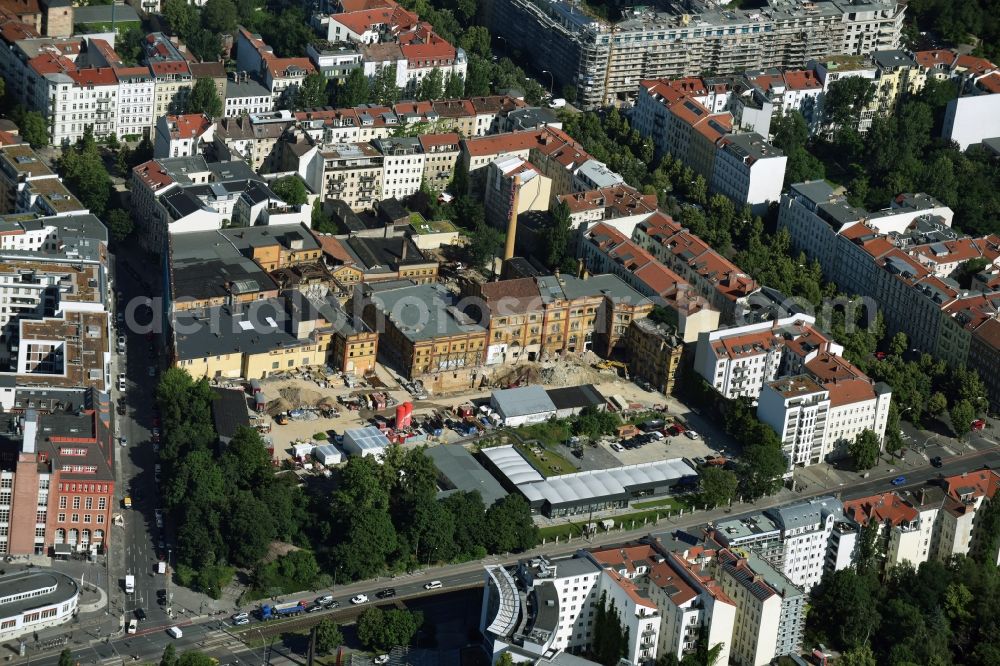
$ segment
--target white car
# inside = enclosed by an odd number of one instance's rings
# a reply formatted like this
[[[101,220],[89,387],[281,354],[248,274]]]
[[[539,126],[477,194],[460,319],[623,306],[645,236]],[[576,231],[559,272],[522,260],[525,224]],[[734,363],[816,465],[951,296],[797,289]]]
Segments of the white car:
[[[118,389],[121,393],[126,391],[126,377],[125,373],[120,373],[118,376]]]
[[[126,338],[123,334],[117,338],[117,348],[119,352],[124,352],[126,349]]]
[[[159,508],[154,510],[155,521],[158,528],[163,528],[163,514],[162,509]]]
[[[435,580],[429,582],[424,585],[424,589],[427,590],[441,589],[444,586],[440,580]]]
[[[612,443],[610,446],[613,451],[620,452],[624,450],[624,449],[620,444],[616,443]]]
[[[387,654],[382,654],[373,658],[373,663],[377,665],[381,665],[388,664],[390,660],[390,656]]]
[[[240,620],[249,619],[249,614],[245,612],[241,612],[231,616],[231,618],[234,622]]]
[[[357,605],[363,604],[369,602],[369,597],[364,594],[358,594],[350,599],[351,603]]]
[[[692,430],[686,430],[684,434],[690,439],[695,440],[700,438],[700,436],[696,431]]]
[[[136,619],[131,619],[128,624],[127,631],[128,634],[135,634],[137,631],[137,626],[138,624]]]

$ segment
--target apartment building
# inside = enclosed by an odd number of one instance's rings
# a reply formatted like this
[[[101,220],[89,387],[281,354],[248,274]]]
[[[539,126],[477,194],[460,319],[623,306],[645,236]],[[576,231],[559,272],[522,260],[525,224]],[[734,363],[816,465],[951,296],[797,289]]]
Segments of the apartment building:
[[[801,649],[802,636],[804,629],[806,605],[804,592],[768,563],[752,552],[744,558],[728,549],[722,549],[717,554],[714,564],[714,575],[726,596],[733,600],[736,609],[733,623],[732,640],[729,652],[730,662],[743,666],[765,666],[778,657],[798,653]]]
[[[16,144],[0,146],[0,214],[4,214],[24,211],[20,209],[19,201],[23,202],[24,196],[22,192],[33,182],[43,180],[58,180],[58,176],[46,165],[28,144]]]
[[[383,198],[382,186],[385,180],[384,155],[369,143],[357,143],[355,144],[336,144],[327,147],[319,154],[322,161],[321,179],[312,179],[320,181],[314,191],[321,192],[324,199],[339,199],[345,202],[352,210],[359,211],[369,208],[377,201]],[[312,186],[313,182],[306,180]]]
[[[155,137],[153,143],[154,151],[153,156],[157,159],[161,158],[190,157],[202,155],[207,145],[212,143],[215,125],[211,118],[204,114],[194,114],[160,116],[155,123]]]
[[[381,362],[392,365],[410,380],[419,379],[433,392],[476,386],[481,376],[486,350],[486,329],[455,307],[458,299],[439,284],[415,284],[408,280],[364,284],[362,294],[363,302],[353,307],[360,307],[366,326],[381,332],[379,348]]]
[[[584,270],[594,274],[610,272],[669,312],[677,332],[685,343],[697,341],[699,333],[715,330],[719,323],[719,313],[685,280],[672,271],[636,243],[615,229],[601,222],[583,234],[579,253],[584,266]]]
[[[343,83],[352,70],[361,66],[362,53],[356,46],[349,42],[341,41],[337,42],[317,41],[306,45],[306,53],[316,70],[328,80],[337,84]]]
[[[243,160],[256,172],[277,172],[280,158],[278,149],[280,139],[292,122],[291,115],[288,111],[235,118],[223,118],[216,122],[212,146],[221,161]]]
[[[460,135],[453,132],[439,134],[425,134],[418,137],[421,150],[424,155],[424,169],[422,175],[421,182],[434,192],[443,191],[451,181],[460,153]]]
[[[664,213],[658,212],[634,227],[632,239],[670,270],[686,281],[710,304],[711,308],[718,311],[722,322],[733,322],[737,313],[746,303],[750,295],[758,291],[760,286],[737,266],[719,254],[700,238],[692,234]]]
[[[684,341],[680,336],[676,328],[664,323],[659,323],[647,318],[633,319],[626,332],[623,342],[629,362],[630,376],[647,381],[657,390],[667,395],[671,395],[677,381],[684,348]]]
[[[387,236],[383,234],[375,236],[352,235],[347,237],[337,237],[325,234],[319,237],[323,252],[324,264],[342,289],[361,282],[408,281],[418,284],[430,284],[437,281],[439,267],[438,262],[421,251],[412,236],[404,234]]]
[[[172,113],[177,113],[183,109],[187,95],[194,83],[188,60],[173,41],[162,33],[152,33],[147,35],[144,44],[145,57],[154,81],[155,98],[152,119],[157,119],[162,116]]]
[[[248,72],[237,72],[226,79],[224,93],[221,97],[224,104],[224,117],[231,118],[254,114],[261,114],[271,112],[274,108],[274,102],[270,91],[249,76]]]
[[[935,540],[937,548],[937,559],[943,560],[956,555],[968,555],[975,539],[979,538],[974,529],[976,514],[986,501],[992,501],[1000,484],[1000,473],[987,469],[946,477],[940,481],[945,494],[944,502],[938,514],[939,523]]]
[[[512,223],[516,225],[519,216],[530,211],[547,211],[550,206],[552,187],[552,180],[542,174],[535,165],[517,156],[498,157],[487,167],[486,184],[484,196],[485,218],[487,223],[496,228],[507,231]]]
[[[895,492],[888,492],[843,502],[845,516],[862,528],[874,522],[877,526],[879,536],[885,543],[885,564],[887,568],[905,564],[915,568],[932,557],[931,544],[935,519],[926,520],[918,509]]]
[[[780,199],[787,158],[757,132],[734,132],[733,100],[741,101],[741,97],[731,94],[732,87],[725,83],[711,85],[709,80],[690,78],[673,81],[655,80],[641,81],[633,115],[634,128],[642,135],[651,138],[658,153],[679,158],[705,179],[712,191],[721,193],[739,204],[748,204],[758,213],[765,210],[769,203]],[[772,106],[768,101],[768,112],[761,128],[766,134]],[[721,95],[716,92],[720,87],[724,91]],[[738,108],[746,109],[742,102]],[[713,111],[723,107],[725,111]]]
[[[589,16],[567,2],[557,1],[540,6],[527,0],[502,0],[489,6],[485,20],[492,34],[508,39],[510,48],[525,53],[539,69],[552,71],[557,88],[567,85],[576,87],[578,103],[586,109],[625,102],[633,97],[641,79],[693,77],[705,72],[730,73],[777,67],[803,67],[808,61],[838,54],[866,54],[876,50],[899,48],[905,5],[891,0],[878,0],[862,5],[834,0],[801,4],[770,0],[762,6],[734,8],[703,0],[688,2],[673,0],[629,13],[616,23]]]
[[[393,198],[402,199],[419,191],[427,158],[423,152],[420,140],[416,137],[394,137],[374,140],[372,145],[383,154],[383,175],[381,191],[381,199]]]
[[[135,220],[140,244],[149,251],[159,253],[163,251],[167,239],[170,235],[219,229],[230,224],[240,226],[294,224],[311,219],[311,205],[289,206],[282,202],[243,161],[209,162],[200,156],[155,159],[136,167],[132,174],[132,215]]]
[[[629,239],[637,224],[645,220],[657,211],[657,199],[655,194],[645,195],[625,183],[612,186],[560,195],[555,198],[558,203],[565,203],[569,209],[571,229],[579,235],[600,224],[614,228]]]
[[[17,451],[15,461],[0,474],[0,511],[6,517],[0,531],[0,552],[7,556],[19,556],[103,552],[110,544],[111,515],[115,496],[115,476],[113,471],[115,443],[111,425],[111,406],[108,394],[91,389],[65,394],[73,409],[40,413],[35,409],[19,410],[20,428],[0,435],[7,445]],[[7,412],[5,422],[14,422],[16,415]]]
[[[264,43],[260,35],[251,33],[240,25],[237,31],[235,44],[238,72],[245,72],[258,81],[270,94],[274,108],[287,108],[294,98],[295,93],[308,75],[317,71],[308,57],[280,58],[275,56],[271,47]]]
[[[119,137],[123,139],[146,136],[155,123],[154,113],[155,93],[155,79],[147,66],[116,66],[113,70],[118,81],[116,129]]]

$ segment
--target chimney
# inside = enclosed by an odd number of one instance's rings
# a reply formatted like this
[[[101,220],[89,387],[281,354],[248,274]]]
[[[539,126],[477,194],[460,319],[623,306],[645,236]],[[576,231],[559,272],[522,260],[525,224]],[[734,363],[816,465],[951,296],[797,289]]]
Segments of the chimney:
[[[509,217],[506,235],[506,241],[504,253],[504,260],[509,260],[514,256],[517,227],[517,222],[519,202],[519,195],[521,184],[521,179],[520,175],[515,175],[512,180]]]
[[[586,271],[583,258],[579,258],[578,261],[577,272],[577,276],[582,278]]]
[[[403,236],[402,241],[402,247],[400,257],[401,262],[406,260],[408,252],[408,238],[405,236]]]

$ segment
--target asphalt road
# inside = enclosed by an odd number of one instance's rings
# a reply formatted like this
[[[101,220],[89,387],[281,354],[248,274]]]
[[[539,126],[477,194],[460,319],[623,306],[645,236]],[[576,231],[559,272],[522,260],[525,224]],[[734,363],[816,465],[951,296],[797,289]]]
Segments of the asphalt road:
[[[155,341],[148,340],[146,333],[129,325],[126,315],[126,325],[117,327],[116,336],[124,332],[127,338],[127,353],[118,357],[127,378],[127,389],[124,394],[127,409],[126,416],[118,416],[119,435],[126,438],[127,446],[119,448],[119,507],[125,495],[132,496],[133,506],[131,510],[121,509],[125,528],[116,527],[114,533],[118,541],[112,547],[120,550],[118,559],[112,559],[119,567],[112,567],[113,579],[123,603],[117,610],[129,619],[139,607],[147,614],[146,624],[153,626],[164,624],[169,620],[164,607],[157,604],[157,591],[166,588],[166,576],[155,573],[157,562],[166,552],[157,552],[157,544],[167,540],[164,531],[157,528],[154,511],[160,505],[153,471],[158,458],[151,440],[155,383],[156,379],[149,374],[149,368],[158,366]],[[119,254],[116,266],[116,285],[123,295],[121,311],[130,313],[137,310],[131,303],[144,297],[146,290],[127,269],[127,262]],[[128,595],[124,593],[124,576],[129,573],[136,577],[135,593]],[[141,315],[146,308],[139,308],[135,316],[142,324],[149,320]]]

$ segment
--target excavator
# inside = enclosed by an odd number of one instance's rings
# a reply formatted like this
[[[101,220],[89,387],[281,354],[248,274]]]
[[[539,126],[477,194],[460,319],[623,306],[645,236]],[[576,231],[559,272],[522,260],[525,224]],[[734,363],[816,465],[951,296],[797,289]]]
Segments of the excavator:
[[[595,368],[602,370],[612,369],[619,370],[626,380],[630,379],[627,365],[623,362],[611,360],[603,360],[595,364]]]

